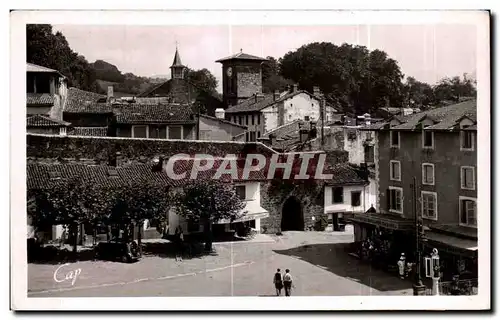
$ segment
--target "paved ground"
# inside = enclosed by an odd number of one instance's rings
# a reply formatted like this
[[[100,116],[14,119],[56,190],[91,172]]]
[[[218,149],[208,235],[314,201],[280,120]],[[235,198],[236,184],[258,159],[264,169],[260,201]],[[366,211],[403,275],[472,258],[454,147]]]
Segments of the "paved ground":
[[[284,269],[289,268],[294,279],[295,287],[293,295],[305,296],[326,295],[411,295],[411,282],[402,280],[395,276],[372,268],[347,255],[345,245],[354,239],[350,231],[344,233],[310,232],[289,232],[280,237],[273,236],[274,241],[254,242],[219,243],[214,245],[218,254],[188,259],[178,263],[169,255],[151,255],[134,264],[97,261],[78,262],[66,265],[36,264],[28,264],[28,293],[29,297],[100,296],[271,296],[275,294],[272,282],[272,278],[276,268]],[[56,280],[61,281],[68,275],[68,280],[59,283],[54,280],[54,273],[57,269]],[[73,285],[72,283],[75,273],[79,273]]]

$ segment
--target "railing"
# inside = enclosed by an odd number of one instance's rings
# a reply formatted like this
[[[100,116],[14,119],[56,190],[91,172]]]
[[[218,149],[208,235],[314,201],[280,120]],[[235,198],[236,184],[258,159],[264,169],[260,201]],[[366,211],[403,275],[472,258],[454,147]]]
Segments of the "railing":
[[[460,280],[457,282],[449,281],[451,282],[443,282],[439,283],[439,295],[478,295],[478,279],[470,279],[468,280]],[[432,289],[427,287],[426,292],[427,295],[432,295]]]

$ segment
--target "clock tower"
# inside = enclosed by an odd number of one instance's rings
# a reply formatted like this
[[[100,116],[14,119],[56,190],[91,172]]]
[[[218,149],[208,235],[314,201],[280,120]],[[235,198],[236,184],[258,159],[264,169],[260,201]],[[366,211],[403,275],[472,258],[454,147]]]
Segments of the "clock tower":
[[[239,103],[252,96],[256,93],[262,93],[262,63],[268,60],[266,59],[241,52],[240,52],[232,56],[215,61],[222,64],[223,92],[223,98],[225,106],[228,107]]]

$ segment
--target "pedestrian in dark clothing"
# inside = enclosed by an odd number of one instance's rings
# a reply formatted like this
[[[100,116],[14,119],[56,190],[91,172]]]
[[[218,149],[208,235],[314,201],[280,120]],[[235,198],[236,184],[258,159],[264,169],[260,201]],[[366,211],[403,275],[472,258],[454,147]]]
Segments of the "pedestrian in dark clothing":
[[[273,281],[274,285],[275,285],[277,297],[281,295],[281,291],[283,288],[282,273],[281,275],[280,269],[277,269],[277,271],[274,276]]]
[[[182,228],[178,227],[178,228],[176,231],[176,242],[177,247],[176,260],[182,261],[183,252],[184,246],[184,237],[183,233]]]
[[[286,269],[283,278],[283,282],[286,296],[291,296],[291,292],[293,279],[291,275],[290,274],[290,270],[288,269]]]

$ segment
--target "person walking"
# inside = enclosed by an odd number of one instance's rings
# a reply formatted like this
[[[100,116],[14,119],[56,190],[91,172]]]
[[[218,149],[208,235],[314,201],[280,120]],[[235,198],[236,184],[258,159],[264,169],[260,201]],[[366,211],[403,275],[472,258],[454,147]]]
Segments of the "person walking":
[[[281,290],[283,289],[283,285],[282,276],[280,269],[278,267],[277,271],[274,276],[273,281],[274,284],[276,289],[276,295],[279,296],[281,295]]]
[[[285,296],[291,296],[291,292],[293,279],[290,273],[290,269],[286,269],[283,277],[283,281],[285,292]]]
[[[183,252],[184,246],[184,237],[182,228],[178,227],[178,228],[176,231],[177,236],[176,238],[177,244],[177,248],[176,261],[182,261]]]

